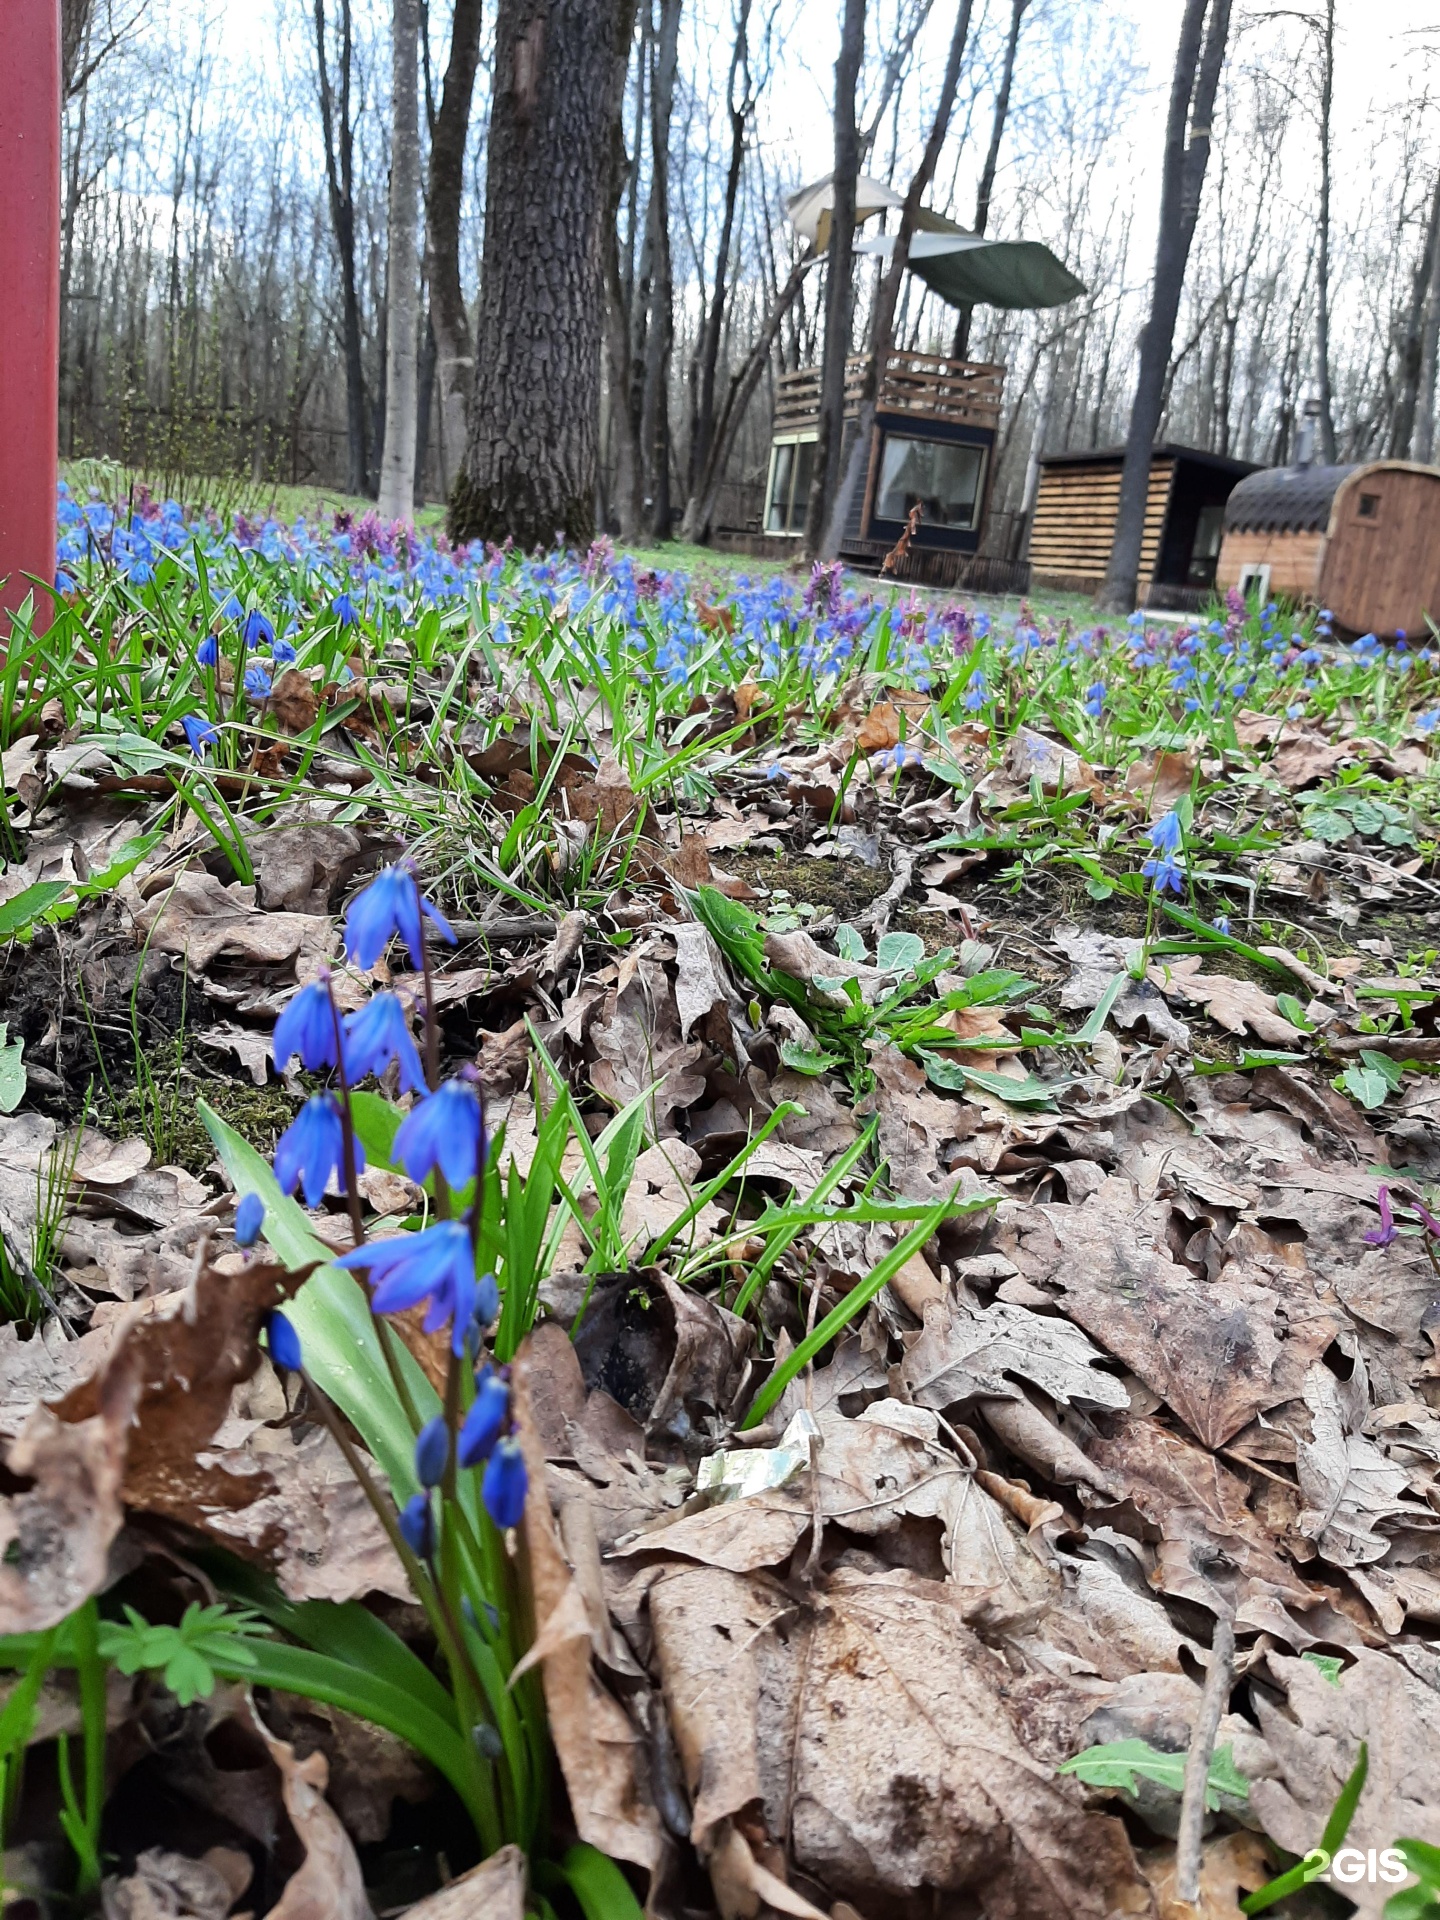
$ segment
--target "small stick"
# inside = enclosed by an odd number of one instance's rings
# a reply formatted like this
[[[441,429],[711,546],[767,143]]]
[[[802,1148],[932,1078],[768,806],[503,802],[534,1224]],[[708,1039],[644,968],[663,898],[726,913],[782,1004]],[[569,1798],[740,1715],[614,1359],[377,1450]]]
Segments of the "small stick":
[[[1233,1674],[1235,1639],[1233,1618],[1225,1613],[1217,1621],[1211,1648],[1211,1659],[1193,1729],[1186,1761],[1176,1849],[1176,1900],[1193,1906],[1198,1901],[1202,1835],[1207,1787],[1218,1727],[1228,1701]]]

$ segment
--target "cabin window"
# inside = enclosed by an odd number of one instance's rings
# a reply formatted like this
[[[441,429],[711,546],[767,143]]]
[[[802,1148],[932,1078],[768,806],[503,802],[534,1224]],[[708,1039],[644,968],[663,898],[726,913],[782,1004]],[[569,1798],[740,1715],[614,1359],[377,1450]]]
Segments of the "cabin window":
[[[922,525],[966,531],[978,526],[987,449],[972,444],[886,435],[884,442],[874,516],[882,520],[902,522],[917,504],[922,508]]]
[[[772,444],[770,471],[766,503],[765,530],[768,534],[797,535],[803,532],[806,510],[813,471],[816,440],[813,435],[806,437],[789,437]]]
[[[1208,586],[1213,584],[1222,537],[1225,507],[1223,503],[1205,505],[1199,510],[1191,555],[1187,571],[1187,582],[1193,585]]]
[[[1380,498],[1379,494],[1362,492],[1359,497],[1358,506],[1358,517],[1366,519],[1377,519],[1379,514]]]

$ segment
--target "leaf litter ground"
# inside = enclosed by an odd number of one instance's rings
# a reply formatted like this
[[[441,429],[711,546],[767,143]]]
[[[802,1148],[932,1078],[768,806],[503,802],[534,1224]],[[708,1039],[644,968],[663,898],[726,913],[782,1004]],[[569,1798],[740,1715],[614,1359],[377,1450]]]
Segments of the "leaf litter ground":
[[[266,1151],[305,1088],[269,1064],[268,1033],[287,995],[337,951],[337,914],[366,873],[408,851],[458,926],[438,980],[445,1059],[476,1062],[521,1169],[560,1085],[594,1138],[633,1101],[645,1123],[619,1192],[599,1191],[576,1140],[544,1318],[517,1371],[535,1499],[525,1521],[544,1684],[572,1830],[629,1866],[656,1914],[1172,1914],[1178,1792],[1218,1618],[1234,1620],[1239,1654],[1220,1732],[1198,1910],[1216,1917],[1317,1838],[1364,1741],[1371,1761],[1350,1844],[1440,1839],[1440,1286],[1424,1216],[1440,1181],[1432,661],[1341,644],[1283,613],[1234,607],[1193,628],[1078,633],[817,582],[807,591],[644,577],[622,560],[479,556],[431,592],[374,594],[353,626],[332,611],[349,559],[308,587],[291,550],[211,552],[243,602],[287,608],[298,659],[249,698],[190,651],[234,612],[174,543],[149,580],[97,565],[55,636],[17,674],[7,737],[0,1199],[9,1323],[0,1328],[4,1632],[18,1632],[108,1585],[162,1618],[204,1598],[206,1541],[274,1572],[290,1601],[360,1601],[415,1635],[404,1574],[327,1436],[254,1346],[271,1270],[227,1247],[234,1202],[195,1115],[200,1096]],[[344,1713],[228,1681],[184,1709],[162,1684],[114,1679],[107,1905],[116,1912],[342,1914],[475,1897],[521,1912],[518,1860],[430,1892],[468,1861],[446,1792],[400,1741]],[[56,1866],[41,1807],[26,1803],[6,1875],[39,1888]],[[372,1154],[366,1213],[398,1226],[423,1196]],[[1060,1769],[1096,1746],[1149,1755],[1140,1772]],[[79,1723],[61,1679],[49,1685],[40,1745]],[[311,1219],[327,1245],[349,1244],[338,1199]],[[1173,886],[1154,886],[1167,818],[1178,840]],[[215,725],[199,758],[179,732],[185,709]],[[812,1356],[778,1396],[765,1382],[799,1348]],[[737,1180],[701,1193],[769,1122]],[[1377,1914],[1390,1889],[1364,1883],[1346,1897]],[[424,556],[379,556],[413,584]]]

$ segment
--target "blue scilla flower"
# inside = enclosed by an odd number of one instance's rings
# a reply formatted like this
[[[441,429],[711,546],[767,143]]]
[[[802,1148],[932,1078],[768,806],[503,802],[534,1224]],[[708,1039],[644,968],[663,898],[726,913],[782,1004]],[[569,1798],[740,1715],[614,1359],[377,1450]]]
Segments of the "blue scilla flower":
[[[252,1192],[243,1196],[237,1206],[234,1225],[234,1236],[237,1244],[244,1248],[252,1248],[258,1239],[263,1226],[266,1211],[264,1202],[259,1194]]]
[[[1184,871],[1174,859],[1167,855],[1158,857],[1146,860],[1142,867],[1142,875],[1152,880],[1156,892],[1172,891],[1179,896],[1184,890]]]
[[[278,665],[289,665],[297,659],[297,652],[293,644],[287,639],[276,638],[271,647],[271,656],[274,663]]]
[[[1415,721],[1416,728],[1422,733],[1427,735],[1434,731],[1440,724],[1440,707],[1419,714]]]
[[[436,1414],[421,1430],[415,1441],[414,1460],[416,1476],[423,1488],[433,1488],[439,1484],[444,1475],[449,1456],[449,1430],[444,1414]]]
[[[401,1536],[418,1558],[427,1560],[433,1556],[435,1541],[434,1517],[430,1493],[426,1491],[413,1495],[397,1515],[397,1523]]]
[[[369,1268],[373,1288],[372,1307],[376,1313],[397,1313],[426,1301],[430,1302],[423,1329],[432,1333],[449,1324],[452,1331],[452,1351],[460,1354],[472,1315],[477,1291],[473,1248],[467,1226],[461,1221],[444,1221],[421,1231],[354,1248],[336,1262],[347,1268]]]
[[[273,625],[264,613],[257,608],[250,611],[244,620],[243,635],[247,649],[254,650],[262,646],[272,646],[275,637]]]
[[[328,974],[323,974],[296,994],[282,1011],[276,1023],[272,1041],[272,1053],[277,1070],[283,1073],[297,1053],[305,1070],[316,1071],[338,1064],[336,1032],[337,1024],[328,985]]]
[[[426,1084],[419,1056],[412,1038],[405,1006],[392,991],[375,994],[367,1004],[345,1018],[343,1037],[343,1060],[347,1080],[353,1085],[370,1074],[381,1075],[393,1060],[399,1064],[401,1090],[424,1093]]]
[[[213,668],[218,663],[219,652],[217,636],[213,633],[205,636],[199,644],[196,657],[200,666]]]
[[[1091,717],[1099,717],[1103,710],[1106,698],[1106,685],[1102,682],[1096,682],[1087,689],[1084,705],[1085,712]]]
[[[1167,854],[1173,854],[1181,845],[1182,831],[1180,820],[1175,810],[1171,809],[1148,830],[1148,837],[1156,848]]]
[[[395,1136],[393,1154],[413,1180],[421,1183],[437,1166],[451,1187],[461,1187],[476,1176],[483,1154],[483,1116],[479,1097],[474,1087],[459,1079],[447,1081],[433,1094],[419,1103],[403,1120]]]
[[[972,676],[964,702],[966,710],[977,711],[984,706],[987,696],[986,682],[984,674],[977,670]]]
[[[300,1340],[291,1322],[283,1312],[275,1311],[269,1317],[266,1328],[267,1345],[272,1363],[299,1372],[304,1364]]]
[[[350,902],[345,922],[345,949],[348,957],[360,968],[373,968],[395,934],[402,938],[414,966],[420,967],[424,961],[422,915],[430,920],[448,944],[455,945],[456,936],[439,910],[421,895],[414,874],[404,865],[386,867]]]
[[[342,592],[335,597],[331,604],[330,612],[340,628],[346,628],[357,623],[359,615],[348,593]]]
[[[264,668],[258,665],[252,665],[246,669],[243,682],[245,692],[253,698],[261,700],[268,699],[271,692],[271,678]]]
[[[1212,923],[1213,927],[1223,935],[1228,937],[1231,932],[1231,924],[1228,916],[1222,914],[1216,917]]]
[[[343,1130],[340,1112],[332,1095],[323,1093],[310,1097],[277,1143],[274,1158],[274,1172],[283,1192],[291,1195],[300,1184],[308,1206],[319,1207],[332,1173],[343,1183]],[[355,1148],[357,1173],[364,1165],[363,1151],[357,1138]]]
[[[196,758],[202,758],[207,748],[217,743],[218,735],[213,725],[203,716],[191,714],[183,716],[182,724],[190,749]]]
[[[517,1526],[522,1518],[528,1489],[528,1476],[519,1443],[513,1437],[499,1441],[487,1464],[482,1484],[482,1498],[492,1521],[503,1530]]]
[[[457,1457],[461,1468],[473,1468],[488,1458],[508,1421],[510,1397],[507,1382],[487,1366],[477,1379],[475,1400],[460,1430]]]

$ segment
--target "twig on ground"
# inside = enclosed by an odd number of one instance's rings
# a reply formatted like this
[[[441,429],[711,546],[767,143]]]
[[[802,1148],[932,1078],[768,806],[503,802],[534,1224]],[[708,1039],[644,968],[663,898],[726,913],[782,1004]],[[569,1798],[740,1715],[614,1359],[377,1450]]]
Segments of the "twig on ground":
[[[857,930],[872,929],[877,940],[887,931],[891,915],[908,890],[913,874],[915,858],[909,850],[901,849],[896,852],[893,877],[889,886],[871,905],[853,919],[851,923]]]
[[[1235,1640],[1233,1619],[1227,1613],[1218,1619],[1212,1642],[1211,1659],[1193,1729],[1186,1762],[1176,1848],[1176,1900],[1193,1905],[1198,1901],[1202,1840],[1209,1775],[1219,1723],[1227,1706],[1233,1675]]]

